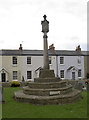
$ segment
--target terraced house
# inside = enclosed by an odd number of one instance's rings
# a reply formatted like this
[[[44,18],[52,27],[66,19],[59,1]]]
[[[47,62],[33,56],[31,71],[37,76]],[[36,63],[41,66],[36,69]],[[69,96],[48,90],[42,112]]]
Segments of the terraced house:
[[[23,50],[21,44],[19,50],[0,50],[0,81],[4,82],[9,81],[16,80],[23,81],[21,80],[28,81],[33,81],[35,77],[36,78],[39,77],[39,72],[41,68],[42,70],[43,64],[43,50]],[[56,77],[60,77],[62,79],[69,79],[69,80],[73,79],[77,80],[82,79],[86,77],[85,72],[86,70],[85,57],[88,56],[88,52],[86,51],[81,51],[80,45],[76,50],[72,51],[60,50],[55,50],[55,48],[52,44],[49,48],[48,52],[49,56],[49,63],[50,69],[53,69]]]

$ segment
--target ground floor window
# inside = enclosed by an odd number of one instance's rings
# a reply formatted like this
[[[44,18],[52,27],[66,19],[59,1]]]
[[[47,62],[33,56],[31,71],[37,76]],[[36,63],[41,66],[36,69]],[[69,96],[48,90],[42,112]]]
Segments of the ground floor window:
[[[17,71],[13,71],[13,80],[17,80]]]
[[[32,71],[27,71],[27,79],[32,79]]]
[[[78,77],[81,77],[81,69],[79,69],[78,72]]]
[[[52,59],[49,55],[49,64],[53,64],[51,63],[52,61]]]
[[[60,70],[60,78],[64,78],[64,70]]]

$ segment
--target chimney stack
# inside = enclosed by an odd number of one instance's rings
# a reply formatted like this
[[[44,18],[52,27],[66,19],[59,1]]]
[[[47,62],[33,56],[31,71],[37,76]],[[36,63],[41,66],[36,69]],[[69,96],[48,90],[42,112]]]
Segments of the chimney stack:
[[[19,50],[22,50],[22,44],[20,44]]]
[[[54,44],[52,44],[49,46],[49,50],[50,50],[54,51],[55,49]]]
[[[79,44],[76,48],[76,51],[81,52],[81,49]]]

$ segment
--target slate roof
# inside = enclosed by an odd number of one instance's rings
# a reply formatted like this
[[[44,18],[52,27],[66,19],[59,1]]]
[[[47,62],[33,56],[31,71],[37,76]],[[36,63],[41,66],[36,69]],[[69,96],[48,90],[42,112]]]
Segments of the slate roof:
[[[2,49],[4,50],[0,50],[0,55],[5,56],[10,56],[14,55],[21,56],[43,56],[43,50],[21,50],[23,51],[19,50],[10,50]],[[51,51],[53,50],[48,50],[48,54],[51,56],[80,56],[78,55],[83,56],[89,56],[89,51],[83,51],[79,52],[77,51],[63,50],[59,50]]]

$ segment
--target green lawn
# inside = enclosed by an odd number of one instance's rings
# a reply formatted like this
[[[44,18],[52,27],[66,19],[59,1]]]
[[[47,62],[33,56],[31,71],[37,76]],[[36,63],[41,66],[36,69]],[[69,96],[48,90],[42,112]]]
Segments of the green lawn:
[[[34,105],[26,103],[21,103],[17,102],[13,99],[14,93],[14,91],[17,91],[21,89],[22,88],[14,88],[10,87],[8,88],[4,88],[4,91],[6,103],[2,105],[2,108],[3,118],[87,118],[87,92],[83,92],[82,95],[83,95],[83,99],[73,104],[65,105],[43,105],[45,106],[39,105]]]

